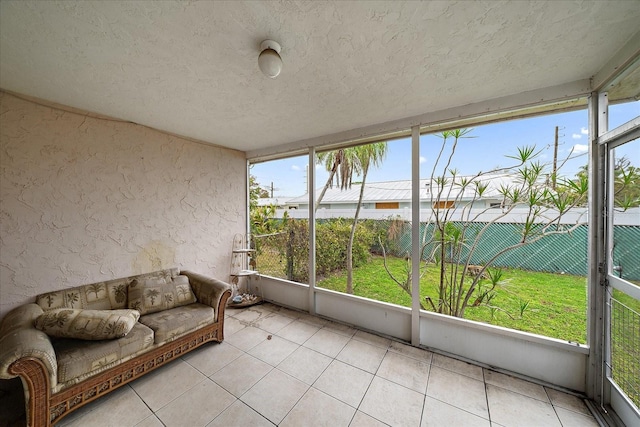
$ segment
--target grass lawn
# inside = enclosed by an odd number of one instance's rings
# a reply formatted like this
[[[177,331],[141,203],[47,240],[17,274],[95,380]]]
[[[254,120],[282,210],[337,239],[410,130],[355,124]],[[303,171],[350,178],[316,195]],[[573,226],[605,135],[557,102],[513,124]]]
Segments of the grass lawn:
[[[490,305],[500,308],[492,311],[489,307],[467,307],[464,318],[552,337],[572,342],[586,343],[586,277],[536,272],[513,269],[504,269],[501,285],[495,288],[496,294]],[[364,266],[354,269],[354,294],[360,296],[410,307],[412,299],[385,273],[382,257],[375,256]],[[425,301],[425,296],[430,296],[433,301],[437,301],[437,286],[439,275],[436,266],[430,265],[421,280],[420,290],[421,300],[426,309],[430,307]],[[346,271],[318,281],[317,286],[341,292],[345,292]],[[405,270],[406,260],[391,257],[388,261],[389,268],[400,280]],[[521,304],[529,303],[521,317]]]

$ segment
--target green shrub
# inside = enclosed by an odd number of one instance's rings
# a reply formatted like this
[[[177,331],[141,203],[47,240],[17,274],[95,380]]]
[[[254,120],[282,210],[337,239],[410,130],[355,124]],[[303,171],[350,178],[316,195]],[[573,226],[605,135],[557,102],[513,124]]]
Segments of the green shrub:
[[[344,219],[334,219],[316,223],[316,272],[319,277],[326,276],[332,272],[346,268],[347,248],[352,221]],[[288,279],[304,283],[308,282],[308,244],[309,240],[307,220],[289,220],[286,224],[284,233],[278,243],[278,248],[285,258],[285,273]],[[370,259],[370,251],[374,241],[374,233],[368,225],[359,223],[356,229],[353,246],[353,268],[364,265]]]

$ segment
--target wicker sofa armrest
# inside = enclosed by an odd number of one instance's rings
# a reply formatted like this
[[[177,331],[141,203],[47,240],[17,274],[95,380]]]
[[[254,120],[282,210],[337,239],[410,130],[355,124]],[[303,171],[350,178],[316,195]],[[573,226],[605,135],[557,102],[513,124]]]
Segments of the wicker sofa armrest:
[[[49,337],[43,332],[34,328],[34,321],[43,311],[41,307],[34,303],[30,303],[18,307],[9,312],[3,319],[0,325],[0,378],[9,379],[18,376],[10,367],[15,362],[22,359],[36,359],[45,367],[51,387],[57,385],[57,362],[54,350]]]
[[[208,305],[215,309],[215,317],[214,321],[219,321],[219,313],[224,313],[224,309],[227,300],[231,294],[231,285],[220,280],[189,271],[182,271],[181,274],[186,275],[189,279],[193,291],[199,303]]]

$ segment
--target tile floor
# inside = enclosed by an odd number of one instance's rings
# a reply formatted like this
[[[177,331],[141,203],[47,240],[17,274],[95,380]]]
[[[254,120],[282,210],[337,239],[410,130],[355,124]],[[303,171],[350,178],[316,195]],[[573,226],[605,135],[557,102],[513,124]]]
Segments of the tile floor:
[[[448,426],[598,426],[583,401],[578,397],[335,323],[269,304],[227,311],[224,343],[209,344],[71,414],[60,422],[58,426],[226,426]]]

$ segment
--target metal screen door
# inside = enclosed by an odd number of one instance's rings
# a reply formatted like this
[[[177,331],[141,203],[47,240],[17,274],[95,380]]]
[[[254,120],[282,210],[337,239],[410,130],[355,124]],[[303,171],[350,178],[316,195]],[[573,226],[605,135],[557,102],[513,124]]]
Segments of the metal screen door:
[[[640,267],[640,224],[639,190],[640,184],[640,116],[629,122],[600,136],[597,142],[605,147],[605,216],[606,220],[605,235],[606,265],[605,296],[604,367],[605,387],[609,387],[611,408],[626,422],[640,418],[640,279],[637,272]]]

